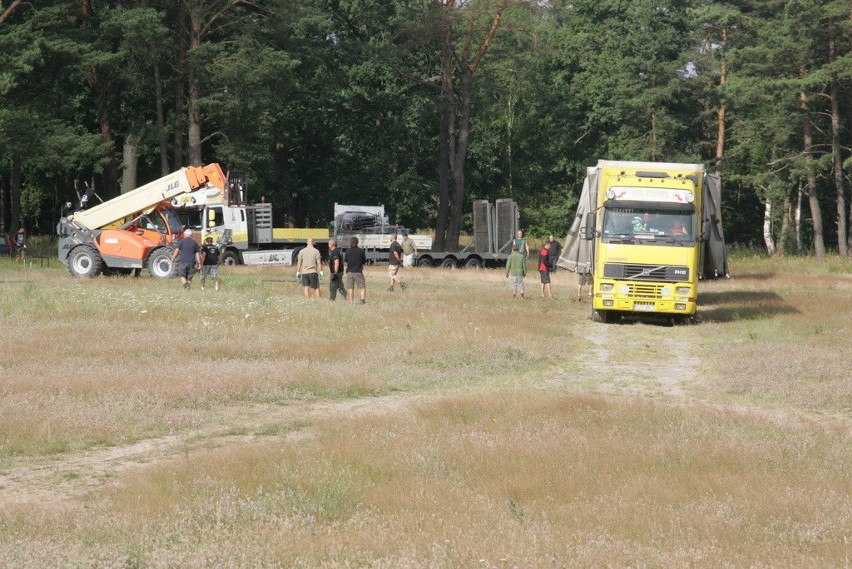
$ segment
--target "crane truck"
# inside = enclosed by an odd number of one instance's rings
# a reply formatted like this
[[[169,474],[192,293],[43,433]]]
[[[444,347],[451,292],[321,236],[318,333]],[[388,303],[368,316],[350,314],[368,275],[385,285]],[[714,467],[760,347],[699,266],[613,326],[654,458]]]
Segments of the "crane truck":
[[[226,179],[220,166],[214,163],[200,167],[186,167],[117,197],[90,208],[77,211],[61,218],[57,225],[59,260],[67,265],[71,274],[80,277],[93,277],[103,272],[129,272],[147,267],[153,277],[163,278],[173,276],[175,268],[171,260],[172,246],[179,237],[183,225],[175,214],[170,200],[177,196],[194,192],[224,193]]]
[[[626,315],[684,321],[694,318],[697,309],[699,280],[729,276],[720,213],[720,179],[699,164],[614,161],[600,160],[596,166],[588,168],[575,217],[557,265],[574,272],[593,275],[592,318],[600,322],[613,322]]]

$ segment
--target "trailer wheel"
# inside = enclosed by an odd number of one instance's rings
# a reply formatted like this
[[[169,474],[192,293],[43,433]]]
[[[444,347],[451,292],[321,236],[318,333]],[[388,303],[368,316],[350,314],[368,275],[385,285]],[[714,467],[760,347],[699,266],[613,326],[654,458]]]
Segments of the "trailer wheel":
[[[233,266],[240,264],[240,259],[239,254],[233,251],[229,250],[223,253],[221,263],[222,265]]]
[[[422,256],[417,258],[416,262],[416,266],[421,267],[425,267],[430,268],[435,266],[432,258],[427,256]]]
[[[474,257],[466,260],[464,267],[467,269],[478,269],[482,267],[482,261],[478,258]]]
[[[452,258],[453,257],[448,257],[441,262],[441,268],[446,269],[455,269],[457,268],[457,264],[456,259]]]
[[[176,265],[172,259],[172,250],[162,247],[151,253],[148,259],[148,269],[151,277],[158,278],[170,278],[176,274]]]
[[[73,249],[69,257],[68,267],[71,274],[76,277],[95,277],[103,270],[103,261],[98,251],[92,245],[80,245]]]

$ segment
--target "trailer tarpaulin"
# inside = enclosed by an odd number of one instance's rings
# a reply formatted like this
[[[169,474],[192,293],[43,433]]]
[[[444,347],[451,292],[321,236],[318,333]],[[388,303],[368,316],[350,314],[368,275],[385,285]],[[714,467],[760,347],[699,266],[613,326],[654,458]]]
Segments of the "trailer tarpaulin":
[[[564,242],[562,253],[557,262],[557,266],[573,272],[582,273],[592,273],[594,264],[593,254],[594,248],[594,240],[587,240],[582,238],[585,228],[585,224],[588,218],[587,214],[596,211],[598,184],[598,169],[589,166],[578,205],[576,215]]]
[[[703,195],[703,241],[701,250],[700,271],[699,279],[712,279],[730,276],[727,263],[727,257],[721,217],[721,186],[719,174],[709,174],[704,176]]]

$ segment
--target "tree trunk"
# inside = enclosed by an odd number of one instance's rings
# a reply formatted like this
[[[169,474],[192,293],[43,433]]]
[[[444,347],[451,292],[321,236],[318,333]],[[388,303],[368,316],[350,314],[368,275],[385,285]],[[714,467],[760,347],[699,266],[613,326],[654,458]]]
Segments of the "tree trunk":
[[[763,235],[764,241],[767,251],[770,256],[774,256],[776,253],[776,247],[772,232],[772,226],[771,219],[772,209],[771,200],[767,199],[764,205],[764,212]]]
[[[790,245],[791,231],[793,231],[793,223],[792,206],[788,195],[784,195],[782,206],[783,208],[782,213],[779,249],[779,253],[782,255],[786,255],[790,254]]]
[[[96,104],[97,115],[101,133],[104,140],[112,145],[113,141],[111,130],[109,111],[106,94],[102,86],[94,72],[88,72],[86,78],[87,85],[91,91]],[[103,171],[103,199],[109,199],[119,194],[118,179],[118,169],[115,154],[111,147],[109,160]],[[92,14],[91,0],[83,0],[81,7],[83,17],[82,28],[88,28],[88,21]]]
[[[4,176],[0,176],[0,236],[7,234],[10,230],[10,209],[9,204],[10,200],[8,179]]]
[[[183,149],[183,140],[186,117],[185,116],[186,67],[187,63],[186,58],[187,47],[186,30],[187,11],[185,1],[180,0],[177,25],[178,35],[178,42],[177,65],[175,84],[175,110],[173,144],[173,155],[172,170],[177,170],[184,166]]]
[[[803,252],[802,233],[802,213],[803,191],[803,186],[801,182],[799,182],[797,192],[794,216],[795,226],[795,230],[796,254],[800,256]]]
[[[817,191],[816,177],[813,168],[812,143],[812,131],[813,127],[808,108],[806,95],[802,92],[800,98],[803,111],[803,153],[806,163],[806,191],[813,224],[813,240],[815,257],[818,262],[825,262],[825,250],[821,212]]]
[[[126,136],[123,148],[123,162],[121,188],[121,194],[128,193],[137,187],[138,144],[140,136],[134,133],[131,133]]]
[[[189,164],[193,166],[202,166],[201,134],[201,124],[199,104],[200,92],[200,87],[198,73],[191,68],[188,81],[189,89],[187,104],[188,136],[187,136]],[[202,25],[200,11],[197,7],[189,12],[191,33],[189,47],[191,52],[201,46]]]
[[[165,176],[169,173],[168,152],[168,148],[164,123],[164,112],[163,93],[159,62],[155,60],[153,66],[155,84],[156,114],[157,129],[159,141],[160,154],[161,176]]]
[[[726,116],[726,109],[724,105],[720,103],[717,113],[717,141],[715,157],[718,165],[723,157],[725,142]],[[727,75],[727,68],[725,56],[725,50],[727,38],[727,28],[722,28],[721,33],[721,44],[720,48],[722,56],[720,71],[719,86],[723,90],[726,83]],[[769,205],[769,200],[766,204]]]
[[[461,225],[465,202],[465,164],[469,143],[471,115],[473,72],[468,66],[464,65],[461,71],[461,113],[452,171],[454,188],[451,213],[447,234],[447,249],[456,252],[459,248]]]
[[[10,198],[9,202],[10,216],[9,222],[10,224],[9,233],[11,234],[17,231],[18,228],[24,225],[24,222],[21,209],[21,199],[22,163],[22,158],[20,152],[13,152],[12,157],[11,170],[9,184],[9,194]]]
[[[840,117],[838,95],[838,82],[836,73],[832,73],[830,84],[831,125],[832,149],[832,166],[835,190],[836,202],[838,253],[842,256],[848,256],[845,194],[843,182],[842,157],[840,125]],[[832,19],[829,23],[829,62],[833,63],[836,59],[835,29]]]
[[[447,235],[450,213],[450,197],[449,184],[451,165],[453,161],[453,149],[455,114],[454,95],[452,33],[451,25],[448,22],[442,42],[441,104],[439,143],[438,178],[438,209],[436,223],[434,248],[439,251],[446,250]]]

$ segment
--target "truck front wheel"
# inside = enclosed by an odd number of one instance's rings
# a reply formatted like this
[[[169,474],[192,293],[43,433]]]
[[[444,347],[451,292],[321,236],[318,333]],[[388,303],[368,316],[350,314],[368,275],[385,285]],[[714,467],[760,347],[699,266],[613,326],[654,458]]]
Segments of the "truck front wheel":
[[[152,252],[148,260],[148,266],[150,277],[159,278],[170,278],[176,274],[176,265],[172,259],[172,250],[165,248],[160,248]]]
[[[229,266],[234,266],[240,264],[240,259],[239,254],[233,251],[229,250],[223,253],[222,257],[221,264]]]
[[[71,274],[76,277],[93,277],[98,275],[103,269],[103,261],[98,251],[92,245],[81,245],[73,249],[69,257],[68,267]]]

